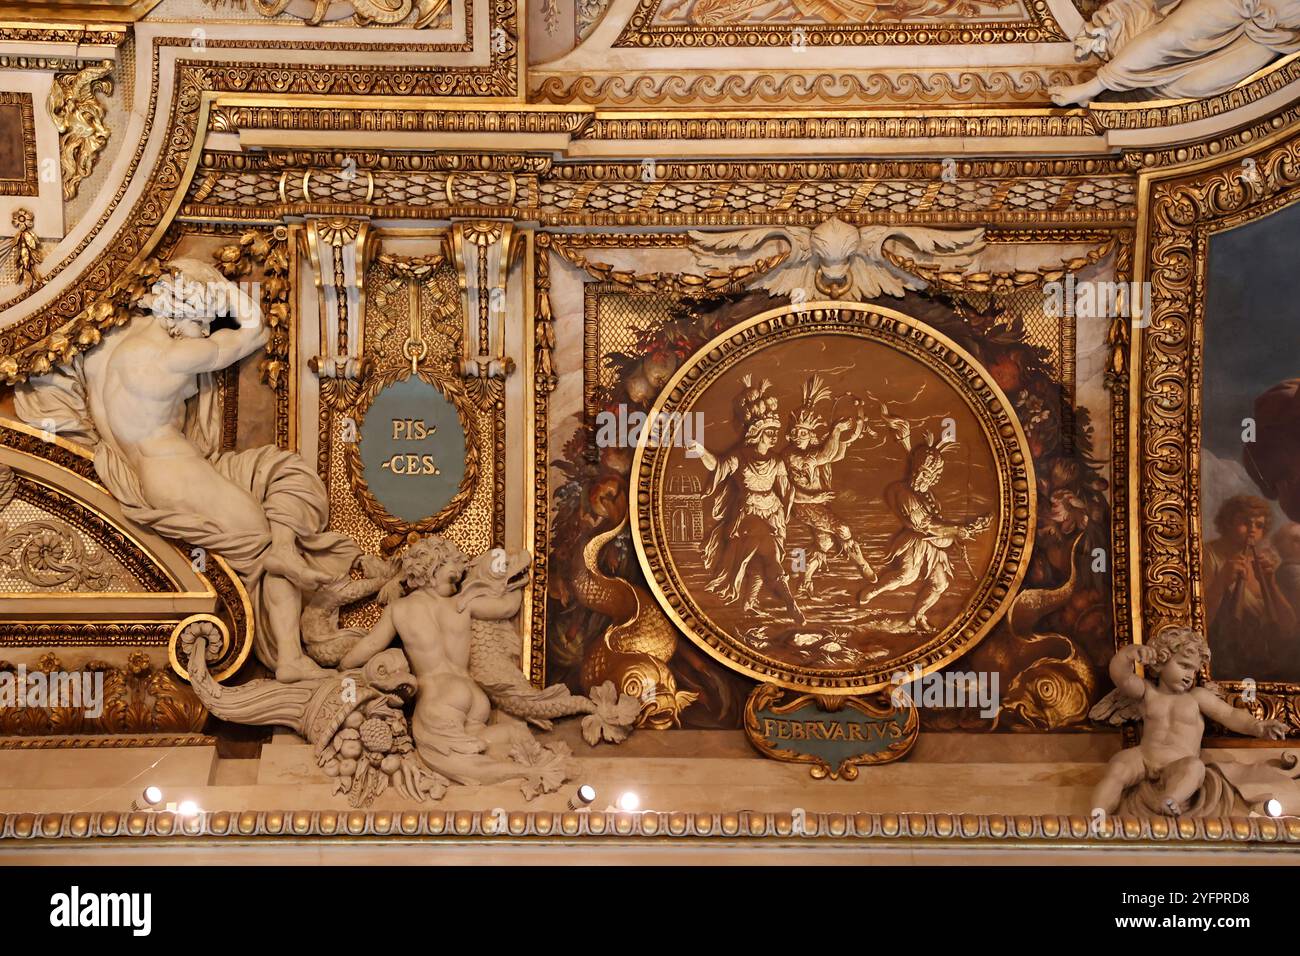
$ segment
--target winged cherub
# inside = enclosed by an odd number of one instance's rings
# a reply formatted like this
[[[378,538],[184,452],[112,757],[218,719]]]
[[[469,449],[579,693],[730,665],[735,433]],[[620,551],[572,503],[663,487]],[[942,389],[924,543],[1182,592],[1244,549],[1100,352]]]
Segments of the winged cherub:
[[[926,282],[891,263],[885,251],[932,258],[968,258],[985,246],[983,228],[953,230],[885,225],[856,227],[833,217],[814,227],[762,227],[718,233],[690,231],[694,250],[713,265],[720,264],[722,258],[754,252],[772,240],[782,240],[791,247],[786,261],[752,283],[774,296],[794,296],[801,289],[805,298],[814,298],[812,291],[827,299],[864,301],[887,295],[900,298],[907,290],[925,289]]]
[[[1205,781],[1207,769],[1200,752],[1206,716],[1235,732],[1262,738],[1281,739],[1287,735],[1287,726],[1278,720],[1258,720],[1246,711],[1233,708],[1209,687],[1198,685],[1198,675],[1211,653],[1203,634],[1191,628],[1166,627],[1147,645],[1128,645],[1114,655],[1108,669],[1116,687],[1089,712],[1093,719],[1114,723],[1140,718],[1144,724],[1140,746],[1122,750],[1113,757],[1093,796],[1093,805],[1110,814],[1117,811],[1126,792],[1147,780],[1158,792],[1160,812],[1173,816],[1183,814]],[[1137,675],[1134,664],[1144,664],[1150,679]]]

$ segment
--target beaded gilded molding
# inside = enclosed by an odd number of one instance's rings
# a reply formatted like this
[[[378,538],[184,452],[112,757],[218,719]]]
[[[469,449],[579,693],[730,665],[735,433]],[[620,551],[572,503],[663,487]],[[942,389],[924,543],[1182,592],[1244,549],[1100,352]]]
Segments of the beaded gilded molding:
[[[498,827],[496,812],[459,810],[411,811],[265,810],[261,811],[206,811],[185,819],[172,812],[122,812],[0,813],[0,843],[104,840],[178,842],[260,839],[279,841],[318,837],[345,839],[362,837],[403,842],[501,841],[561,842],[611,839],[762,840],[848,846],[904,846],[915,843],[1010,848],[1186,848],[1225,850],[1242,845],[1291,850],[1300,842],[1300,818],[1143,819],[1111,816],[1096,829],[1087,816],[932,813],[807,813],[800,828],[791,813],[722,812],[706,813],[647,811],[638,813],[507,811],[505,827]]]

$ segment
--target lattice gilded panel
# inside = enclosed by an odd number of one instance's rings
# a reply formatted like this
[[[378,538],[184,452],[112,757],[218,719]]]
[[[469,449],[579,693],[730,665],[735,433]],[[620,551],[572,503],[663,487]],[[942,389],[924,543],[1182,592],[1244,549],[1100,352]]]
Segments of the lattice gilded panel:
[[[594,424],[599,396],[614,384],[616,372],[608,357],[615,353],[635,355],[638,336],[644,330],[660,326],[671,318],[673,300],[668,296],[655,293],[631,292],[615,283],[589,283],[585,288],[584,379],[584,412],[588,424]]]

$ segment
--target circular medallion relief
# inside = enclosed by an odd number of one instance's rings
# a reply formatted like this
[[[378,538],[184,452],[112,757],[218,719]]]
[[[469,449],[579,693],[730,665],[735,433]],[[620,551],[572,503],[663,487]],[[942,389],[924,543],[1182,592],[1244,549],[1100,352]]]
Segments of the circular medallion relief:
[[[632,523],[639,560],[658,601],[692,640],[734,670],[783,686],[829,693],[866,693],[887,686],[898,673],[933,672],[977,644],[1004,612],[1026,571],[1035,519],[1031,457],[1010,403],[975,360],[954,343],[918,321],[890,310],[843,302],[770,310],[711,341],[686,362],[664,389],[641,432],[633,467]]]

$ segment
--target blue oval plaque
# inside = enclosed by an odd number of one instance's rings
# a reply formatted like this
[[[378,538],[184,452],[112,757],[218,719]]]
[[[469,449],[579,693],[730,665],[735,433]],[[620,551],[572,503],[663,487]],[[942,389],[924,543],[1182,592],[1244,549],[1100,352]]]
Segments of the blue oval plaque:
[[[359,434],[363,478],[371,494],[392,517],[412,524],[439,513],[457,493],[465,473],[466,435],[455,406],[433,384],[412,375],[380,389],[366,413]]]

